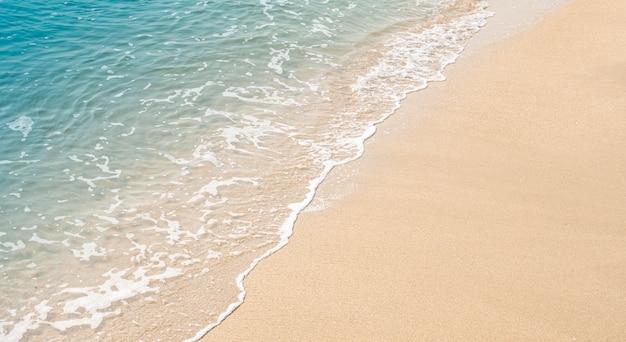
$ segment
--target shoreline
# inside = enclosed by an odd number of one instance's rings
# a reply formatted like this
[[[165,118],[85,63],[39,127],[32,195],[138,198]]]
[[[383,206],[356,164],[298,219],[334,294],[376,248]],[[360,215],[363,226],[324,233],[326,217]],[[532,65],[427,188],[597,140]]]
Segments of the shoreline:
[[[626,174],[626,166],[620,152],[626,149],[623,120],[617,111],[625,105],[619,95],[624,86],[618,58],[625,50],[606,43],[620,38],[620,4],[615,0],[605,4],[576,0],[550,13],[546,20],[515,36],[476,50],[445,71],[448,81],[430,84],[428,90],[410,95],[396,114],[378,126],[378,133],[366,143],[365,156],[348,166],[357,174],[346,179],[340,175],[346,168],[336,168],[320,187],[320,193],[333,193],[333,181],[351,189],[325,210],[300,213],[290,243],[258,265],[245,281],[247,296],[243,305],[202,340],[324,340],[342,338],[393,339],[618,339],[626,336],[618,320],[626,315],[626,300],[620,291],[626,283],[620,267],[626,264],[625,214],[620,212],[626,185],[620,175]],[[594,116],[590,118],[582,109],[590,109]]]

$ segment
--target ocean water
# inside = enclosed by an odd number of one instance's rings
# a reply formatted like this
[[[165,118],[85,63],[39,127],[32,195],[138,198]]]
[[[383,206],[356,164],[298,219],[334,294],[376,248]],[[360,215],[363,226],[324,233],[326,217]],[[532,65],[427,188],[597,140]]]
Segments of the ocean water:
[[[198,339],[236,308],[244,300],[243,277],[262,259],[287,243],[298,213],[309,204],[317,186],[332,168],[360,157],[364,141],[375,132],[375,125],[393,113],[408,92],[423,89],[429,81],[443,80],[442,69],[457,58],[468,38],[477,32],[489,15],[485,2],[468,0],[358,0],[124,1],[120,0],[34,1],[0,0],[0,271],[0,341],[123,340]]]

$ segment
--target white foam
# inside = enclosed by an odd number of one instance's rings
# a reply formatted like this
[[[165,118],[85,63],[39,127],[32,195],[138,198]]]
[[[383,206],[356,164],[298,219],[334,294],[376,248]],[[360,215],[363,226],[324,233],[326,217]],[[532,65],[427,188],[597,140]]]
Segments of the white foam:
[[[232,25],[223,32],[224,33],[218,34],[213,34],[213,37],[219,37],[221,38],[231,36],[235,34],[238,30],[238,25]]]
[[[354,92],[361,92],[363,97],[371,97],[378,93],[389,94],[395,94],[395,101],[402,99],[410,92],[423,89],[428,82],[446,80],[442,70],[449,64],[454,63],[464,47],[464,43],[486,23],[486,19],[494,14],[485,10],[487,6],[485,2],[477,3],[476,12],[457,18],[453,21],[437,24],[430,28],[416,33],[408,32],[400,34],[387,45],[391,47],[378,64],[351,86]],[[381,87],[387,91],[380,92]]]
[[[109,209],[105,210],[104,212],[108,214],[111,214],[125,201],[121,200],[119,195],[118,195],[114,197],[114,198],[116,202],[110,205]],[[112,190],[111,192],[116,192]]]
[[[116,170],[110,170],[108,164],[109,162],[108,157],[102,157],[105,159],[105,163],[101,164],[96,164],[96,166],[104,172],[113,175],[109,176],[99,176],[91,178],[87,178],[83,176],[74,177],[76,179],[84,182],[90,187],[90,191],[97,187],[96,182],[118,178],[120,177],[122,171],[118,169]],[[99,159],[94,157],[94,161]]]
[[[13,252],[15,251],[24,249],[26,246],[22,240],[19,240],[15,242],[0,242],[0,244],[4,247],[9,249],[6,250],[0,250],[0,252]]]
[[[100,164],[96,164],[96,166],[106,173],[113,174],[118,177],[121,173],[121,170],[117,169],[118,170],[111,171],[109,167],[109,157],[105,156],[100,157],[103,159],[104,159],[104,163]],[[94,156],[94,161],[97,160]]]
[[[63,331],[69,328],[82,325],[88,325],[93,329],[100,325],[103,319],[112,315],[118,315],[122,312],[119,308],[107,310],[111,307],[113,303],[119,302],[143,293],[157,293],[159,289],[148,285],[153,281],[160,281],[181,275],[182,271],[177,268],[166,267],[162,273],[146,276],[147,269],[142,268],[133,273],[134,281],[125,278],[127,271],[123,270],[118,272],[110,271],[104,274],[107,279],[104,283],[96,287],[72,288],[65,288],[60,292],[80,296],[66,302],[63,308],[64,314],[83,316],[82,318],[46,322],[57,329]],[[43,316],[42,320],[47,317]]]
[[[29,241],[44,244],[51,244],[58,243],[58,241],[54,241],[40,238],[36,233],[33,233],[32,237],[27,241]]]
[[[211,250],[208,250],[206,258],[209,259],[218,259],[222,258],[222,253]]]
[[[273,8],[274,6],[269,4],[268,1],[269,0],[259,0],[259,3],[264,6],[263,11],[264,14],[272,21],[274,20],[274,16],[273,16],[269,13]]]
[[[121,136],[124,137],[127,137],[134,134],[136,129],[135,127],[131,127],[131,131],[129,133],[125,133],[119,135]]]
[[[73,233],[65,231],[64,233],[63,231],[63,234],[69,236],[78,238],[82,239],[86,239],[87,238],[79,234],[75,233]]]
[[[23,136],[22,142],[23,141],[24,141],[32,130],[32,125],[33,127],[34,122],[31,118],[26,116],[21,116],[23,117],[20,117],[14,121],[7,124],[7,125],[11,130],[21,132]]]
[[[69,159],[76,162],[82,162],[80,163],[85,162],[79,158],[79,157],[75,155],[70,155],[72,156],[68,156]]]
[[[263,144],[262,138],[271,133],[286,134],[286,132],[292,130],[294,127],[275,123],[266,119],[260,119],[256,117],[248,115],[246,115],[239,121],[245,126],[239,127],[233,126],[225,127],[220,130],[220,136],[223,137],[228,149],[234,150],[249,154],[253,152],[239,146],[245,146],[249,143],[252,143],[255,148],[259,150],[269,150]],[[244,139],[244,144],[240,141]]]
[[[241,182],[246,182],[251,183],[255,186],[258,186],[259,184],[256,179],[250,178],[244,178],[236,177],[231,179],[223,180],[213,180],[209,183],[196,192],[195,194],[200,194],[207,193],[214,197],[218,195],[219,191],[218,188],[225,186],[236,185]]]
[[[91,242],[91,243],[82,243],[82,249],[71,249],[71,251],[75,257],[79,258],[82,261],[88,261],[92,257],[96,257],[105,256],[106,252],[104,248],[96,246],[96,243]]]
[[[317,19],[313,21],[313,26],[311,30],[311,33],[321,33],[328,37],[332,37],[333,35],[329,27],[323,24],[318,20]]]
[[[270,54],[272,57],[270,61],[267,65],[270,69],[274,70],[278,74],[283,74],[283,70],[282,66],[284,62],[290,60],[290,56],[289,56],[291,49],[285,48],[287,49],[278,50],[270,47]]]
[[[293,227],[298,214],[310,204],[319,185],[334,167],[355,160],[363,154],[365,140],[375,133],[376,129],[375,125],[385,119],[398,108],[399,102],[409,92],[421,89],[430,81],[443,79],[442,71],[446,64],[453,63],[463,48],[463,42],[479,29],[485,22],[490,13],[479,7],[477,11],[446,25],[438,25],[422,34],[414,34],[400,35],[390,44],[392,47],[379,64],[374,67],[352,87],[353,92],[363,94],[363,100],[371,101],[377,93],[385,93],[393,100],[390,110],[385,113],[381,113],[381,117],[364,124],[362,135],[352,138],[340,139],[337,144],[340,149],[357,149],[353,155],[339,160],[327,160],[324,164],[324,169],[318,177],[309,182],[307,197],[301,202],[289,204],[291,213],[280,228],[281,240],[277,245],[258,258],[253,261],[249,268],[240,274],[237,278],[237,283],[240,290],[238,301],[233,303],[221,314],[216,322],[209,325],[197,333],[189,342],[198,340],[228,316],[243,302],[246,293],[243,284],[244,279],[259,261],[283,247],[288,241],[293,231]],[[422,69],[419,64],[424,62],[421,58],[430,57],[429,53],[434,54],[437,63],[435,68],[430,70]],[[217,194],[217,188],[207,188],[207,192]],[[442,55],[437,48],[442,48],[445,50]],[[393,88],[392,85],[398,84],[399,88]],[[425,64],[434,60],[428,59]]]
[[[212,148],[213,144],[209,140],[198,145],[194,150],[192,154],[195,159],[202,161],[207,161],[219,168],[222,168],[224,165],[217,157]]]
[[[244,102],[255,103],[280,105],[289,106],[298,106],[302,104],[293,97],[289,97],[279,96],[280,92],[276,88],[269,86],[258,86],[238,87],[229,87],[223,91],[222,95],[225,97],[229,97],[236,98]]]
[[[3,330],[0,330],[0,336],[3,340],[8,341],[17,341],[21,340],[24,334],[29,330],[38,328],[39,324],[35,321],[33,319],[34,314],[30,313],[23,317],[20,321],[16,323],[11,321],[7,322],[6,321],[0,322],[0,326]],[[4,329],[4,325],[13,325],[12,329],[8,334]]]
[[[177,135],[189,145],[179,146],[151,136],[148,140],[155,146],[136,148],[150,153],[145,159],[156,162],[144,169],[154,168],[160,174],[148,179],[152,187],[135,203],[130,189],[140,189],[143,174],[136,177],[124,168],[124,179],[114,183],[111,179],[122,177],[122,171],[115,169],[119,154],[109,157],[85,153],[79,149],[66,149],[72,163],[64,175],[98,189],[87,197],[105,196],[106,200],[79,219],[64,209],[81,200],[73,198],[48,217],[54,217],[60,234],[47,236],[61,241],[46,240],[33,233],[29,241],[42,244],[60,243],[53,246],[37,246],[33,248],[49,249],[66,246],[72,263],[99,271],[97,275],[68,281],[63,291],[48,297],[51,301],[59,297],[58,303],[41,302],[31,314],[2,326],[13,325],[12,334],[19,335],[42,324],[62,330],[81,325],[96,327],[108,316],[120,314],[120,305],[139,293],[157,293],[160,289],[152,283],[182,274],[185,266],[212,273],[215,259],[242,254],[249,237],[272,235],[271,239],[255,242],[252,248],[263,254],[236,278],[241,296],[218,317],[218,323],[244,300],[243,279],[260,260],[284,246],[290,237],[297,214],[309,205],[317,187],[333,167],[358,158],[362,153],[364,140],[375,131],[376,117],[370,122],[353,122],[346,128],[340,118],[326,125],[334,130],[315,137],[301,129],[315,129],[308,118],[295,118],[288,116],[293,112],[308,114],[309,107],[297,108],[335,96],[314,71],[299,71],[295,58],[304,58],[304,66],[338,67],[331,52],[321,50],[324,44],[299,47],[274,41],[274,49],[242,62],[253,77],[241,77],[241,82],[217,81],[199,86],[176,69],[165,65],[165,70],[175,70],[149,88],[154,99],[140,100],[144,117],[154,117],[156,132]],[[242,201],[265,199],[288,202],[291,194],[256,194],[271,189],[272,183],[265,182],[263,165],[266,161],[279,172],[287,171],[269,181],[298,177],[302,170],[322,170],[318,176],[302,175],[305,196],[297,197],[294,204],[274,203],[255,208],[247,202],[238,208],[234,193],[251,194]],[[396,81],[380,82],[389,69],[410,82],[419,58],[404,59],[407,69],[379,66],[352,88],[367,95],[389,92],[394,102],[405,93],[392,88]],[[117,121],[104,126],[112,140],[96,144],[96,150],[117,146],[112,136],[125,137],[135,134],[134,118],[127,121],[116,114],[112,119]],[[318,39],[335,34],[330,18],[321,17],[302,32],[313,32]],[[274,7],[284,15],[287,3],[261,0],[266,15],[273,20]],[[105,259],[124,259],[100,279]],[[119,87],[105,94],[128,100],[130,88]],[[224,56],[223,72],[216,77],[226,75],[239,61]],[[214,97],[227,104],[224,112],[205,108],[213,103]],[[276,149],[273,145],[283,142],[298,150],[292,155]],[[208,129],[199,137],[184,134],[191,125],[198,129]],[[136,137],[119,141],[140,141],[148,131],[141,129]],[[257,214],[275,220],[262,228]],[[18,243],[2,242],[0,250],[20,247]],[[402,61],[404,55],[390,53],[389,57]],[[351,131],[338,140],[336,132]],[[359,116],[360,112],[347,110],[346,115]],[[282,161],[289,161],[288,169],[280,169]],[[119,209],[125,199],[131,209]],[[179,87],[186,83],[192,86],[177,90],[167,87]],[[103,231],[121,223],[124,227]],[[49,284],[60,292],[59,283]],[[275,242],[276,228],[281,242]],[[338,11],[328,10],[335,19]],[[220,93],[235,100],[219,98]],[[89,120],[89,115],[83,115],[79,120]],[[80,188],[84,185],[73,183],[71,187]],[[137,127],[145,127],[141,121],[136,121]],[[191,185],[204,184],[199,190]],[[284,39],[279,33],[273,39]],[[196,62],[188,70],[196,70]],[[267,65],[268,70],[256,72]],[[37,213],[41,207],[32,205]],[[18,239],[2,237],[13,242]],[[352,2],[348,9],[357,7]]]
[[[118,225],[120,222],[119,220],[113,217],[106,216],[97,214],[93,214],[93,216],[99,219],[110,223],[114,225]]]

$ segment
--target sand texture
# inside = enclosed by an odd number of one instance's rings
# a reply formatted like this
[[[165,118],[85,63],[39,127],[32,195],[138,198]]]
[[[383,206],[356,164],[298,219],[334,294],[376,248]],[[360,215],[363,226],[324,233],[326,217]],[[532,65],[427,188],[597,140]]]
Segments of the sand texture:
[[[320,189],[320,196],[344,195],[327,209],[300,214],[290,244],[261,263],[244,282],[248,293],[244,304],[202,341],[490,341],[626,341],[626,0],[576,0],[549,13],[544,20],[523,32],[474,51],[446,71],[447,79],[409,97],[394,116],[379,126],[379,132],[367,143],[365,156],[348,166],[337,168]]]

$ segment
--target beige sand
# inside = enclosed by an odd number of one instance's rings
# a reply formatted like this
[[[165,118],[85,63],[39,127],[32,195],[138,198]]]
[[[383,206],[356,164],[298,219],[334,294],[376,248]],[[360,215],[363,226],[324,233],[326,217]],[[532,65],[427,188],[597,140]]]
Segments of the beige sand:
[[[408,341],[423,340],[626,341],[626,34],[626,0],[574,0],[525,32],[465,57],[446,72],[449,81],[438,83],[406,100],[398,114],[380,126],[378,134],[367,144],[365,156],[351,166],[337,169],[321,188],[322,195],[333,195],[339,182],[350,192],[327,209],[301,214],[289,245],[259,265],[245,281],[248,294],[245,303],[202,341]],[[340,175],[356,171],[347,181]]]

